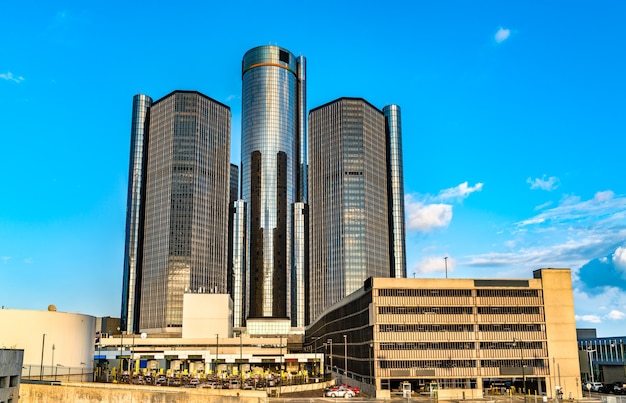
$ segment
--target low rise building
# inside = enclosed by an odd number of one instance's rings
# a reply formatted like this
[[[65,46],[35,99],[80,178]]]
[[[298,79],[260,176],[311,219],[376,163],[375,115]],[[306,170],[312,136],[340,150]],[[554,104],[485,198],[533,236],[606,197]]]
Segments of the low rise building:
[[[24,354],[24,350],[14,349],[6,349],[2,348],[0,351],[0,403],[12,402],[17,403],[19,400],[19,393],[23,360]]]
[[[591,382],[601,382],[604,384],[619,382],[626,383],[626,336],[598,337],[596,335],[595,329],[578,329],[578,343],[580,366],[581,379],[585,385]]]
[[[412,393],[436,394],[441,398],[481,398],[488,394],[522,393],[552,397],[561,392],[568,398],[580,398],[581,390],[571,277],[570,269],[542,269],[534,271],[532,279],[446,279],[368,278],[361,289],[329,308],[306,329],[305,347],[308,351],[325,353],[327,370],[344,381],[382,398],[389,397],[393,392],[410,389]]]

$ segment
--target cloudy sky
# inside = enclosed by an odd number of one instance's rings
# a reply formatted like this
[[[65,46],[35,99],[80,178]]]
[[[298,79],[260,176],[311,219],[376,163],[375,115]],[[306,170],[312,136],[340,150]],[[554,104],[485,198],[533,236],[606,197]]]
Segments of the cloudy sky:
[[[379,108],[394,102],[402,107],[409,277],[445,277],[468,278],[531,278],[533,270],[545,267],[571,267],[578,327],[596,327],[600,336],[624,335],[626,327],[626,182],[620,179],[626,147],[626,33],[623,29],[626,2],[508,2],[402,1],[386,3],[362,1],[260,2],[242,0],[233,5],[183,1],[167,4],[141,2],[8,2],[1,7],[0,34],[4,41],[0,53],[0,189],[0,305],[18,309],[43,309],[52,302],[62,311],[118,316],[120,311],[131,105],[133,94],[144,93],[157,99],[176,89],[197,90],[231,107],[233,118],[231,161],[239,165],[241,58],[250,47],[274,43],[307,57],[308,101],[310,109],[342,96],[362,97]]]

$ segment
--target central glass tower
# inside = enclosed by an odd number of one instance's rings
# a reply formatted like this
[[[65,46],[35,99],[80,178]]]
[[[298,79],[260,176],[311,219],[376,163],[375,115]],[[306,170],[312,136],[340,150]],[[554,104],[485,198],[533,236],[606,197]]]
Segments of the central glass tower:
[[[303,326],[306,319],[306,307],[304,295],[304,282],[308,270],[305,257],[306,217],[306,109],[305,60],[304,56],[296,57],[290,52],[277,46],[260,46],[250,50],[244,55],[242,65],[242,110],[241,193],[245,207],[247,234],[246,272],[248,281],[247,318],[290,318],[293,326]]]

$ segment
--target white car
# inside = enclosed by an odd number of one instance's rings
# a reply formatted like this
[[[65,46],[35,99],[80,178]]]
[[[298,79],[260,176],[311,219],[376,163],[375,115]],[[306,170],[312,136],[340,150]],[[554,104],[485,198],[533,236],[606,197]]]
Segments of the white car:
[[[588,383],[584,383],[584,389],[596,392],[599,392],[600,388],[604,387],[602,386],[604,385],[600,382],[586,382]]]
[[[352,390],[342,387],[338,387],[340,388],[332,388],[326,391],[326,394],[325,392],[326,397],[336,397],[351,398],[355,396],[355,394]]]

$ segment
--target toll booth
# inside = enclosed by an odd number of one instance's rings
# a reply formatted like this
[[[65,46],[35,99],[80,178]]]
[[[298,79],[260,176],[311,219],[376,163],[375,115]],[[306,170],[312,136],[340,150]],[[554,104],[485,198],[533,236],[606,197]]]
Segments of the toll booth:
[[[403,382],[401,385],[402,394],[403,398],[410,398],[411,396],[412,391],[411,388],[411,383],[409,382]]]

